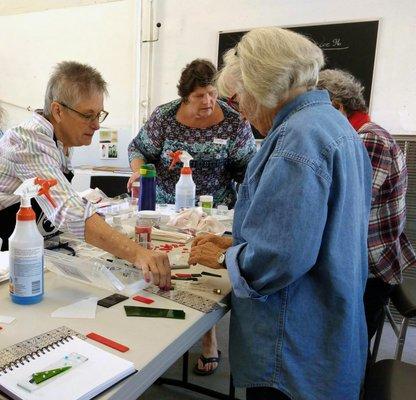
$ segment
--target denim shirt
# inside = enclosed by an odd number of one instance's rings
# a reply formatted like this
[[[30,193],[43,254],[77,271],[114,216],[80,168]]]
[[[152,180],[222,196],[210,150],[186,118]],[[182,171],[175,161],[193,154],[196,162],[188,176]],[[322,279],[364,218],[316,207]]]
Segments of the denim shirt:
[[[357,400],[364,375],[367,352],[367,336],[363,302],[363,295],[368,271],[367,248],[367,236],[371,196],[372,169],[366,150],[357,134],[344,117],[331,105],[327,91],[313,90],[298,96],[276,114],[273,125],[262,146],[249,164],[244,181],[240,187],[233,226],[234,244],[226,253],[226,263],[233,289],[230,331],[230,360],[232,373],[236,387],[268,386],[277,388],[295,400]]]

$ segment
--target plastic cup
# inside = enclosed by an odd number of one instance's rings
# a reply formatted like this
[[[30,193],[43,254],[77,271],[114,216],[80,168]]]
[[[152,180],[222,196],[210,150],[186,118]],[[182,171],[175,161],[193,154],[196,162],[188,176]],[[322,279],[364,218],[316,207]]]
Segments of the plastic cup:
[[[220,215],[227,215],[228,213],[228,206],[222,204],[217,206],[217,214]]]
[[[201,206],[203,210],[206,214],[210,215],[212,214],[213,204],[213,196],[211,195],[201,195],[199,199],[200,201]]]

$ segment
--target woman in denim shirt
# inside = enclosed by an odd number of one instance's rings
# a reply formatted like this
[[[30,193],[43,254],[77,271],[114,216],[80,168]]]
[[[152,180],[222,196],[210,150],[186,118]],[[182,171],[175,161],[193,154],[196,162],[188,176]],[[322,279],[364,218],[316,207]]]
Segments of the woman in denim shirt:
[[[363,296],[367,275],[367,234],[371,195],[371,165],[364,146],[346,118],[333,108],[327,92],[315,90],[319,71],[323,64],[322,51],[303,36],[281,28],[259,28],[247,33],[235,48],[226,54],[224,67],[218,81],[221,92],[238,102],[241,113],[266,137],[261,148],[249,164],[236,204],[232,244],[225,239],[208,236],[197,238],[192,249],[190,263],[199,262],[214,268],[225,266],[228,270],[233,289],[230,331],[230,363],[235,385],[247,388],[247,399],[358,400],[364,376],[367,351],[366,329],[363,305]],[[228,247],[224,264],[224,249]]]

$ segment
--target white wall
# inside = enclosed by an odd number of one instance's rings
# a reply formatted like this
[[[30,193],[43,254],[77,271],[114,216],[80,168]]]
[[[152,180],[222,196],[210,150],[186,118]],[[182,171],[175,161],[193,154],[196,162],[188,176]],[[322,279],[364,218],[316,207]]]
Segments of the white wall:
[[[119,133],[119,158],[115,160],[101,160],[98,145],[98,133],[90,146],[76,149],[73,161],[74,165],[86,164],[128,166],[126,147],[136,130],[137,120],[136,114],[138,98],[137,87],[138,39],[139,19],[139,2],[134,0],[123,0],[79,7],[74,7],[12,15],[0,16],[0,62],[1,68],[0,91],[0,102],[6,110],[6,128],[21,122],[30,117],[30,113],[6,103],[33,108],[42,108],[46,84],[53,66],[58,62],[64,60],[73,60],[89,64],[97,68],[108,83],[109,96],[105,103],[105,108],[110,114],[104,123],[105,127],[118,129]],[[62,0],[59,5],[63,7]]]
[[[120,0],[29,0],[0,0],[0,15],[10,15],[30,12],[37,11],[41,11],[51,9],[74,7],[85,5],[116,1]]]
[[[218,42],[218,32],[225,30],[247,30],[254,27],[275,25],[284,26],[363,20],[381,19],[380,23],[372,97],[371,112],[373,119],[393,133],[416,133],[416,48],[415,44],[416,30],[416,0],[298,0],[294,1],[276,0],[229,0],[225,1],[203,0],[155,0],[155,22],[161,21],[160,40],[155,44],[154,63],[154,81],[151,108],[177,97],[176,85],[182,68],[191,60],[198,57],[204,57],[216,62]]]

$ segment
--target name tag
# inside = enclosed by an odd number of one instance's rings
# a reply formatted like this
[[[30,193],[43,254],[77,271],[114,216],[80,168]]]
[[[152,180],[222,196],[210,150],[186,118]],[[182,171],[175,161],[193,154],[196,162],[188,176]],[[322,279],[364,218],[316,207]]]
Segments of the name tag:
[[[225,145],[227,145],[228,141],[227,139],[214,138],[213,141],[214,144]]]

